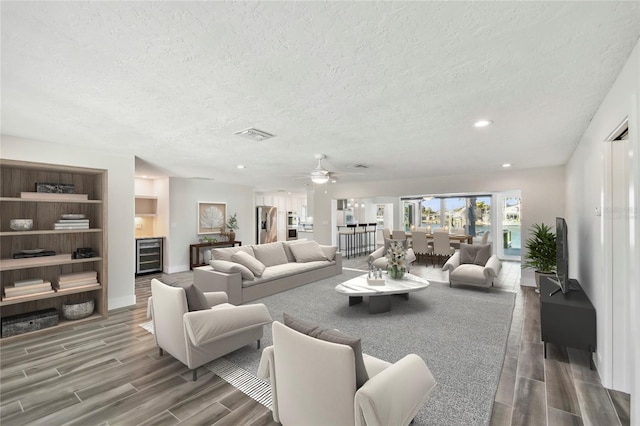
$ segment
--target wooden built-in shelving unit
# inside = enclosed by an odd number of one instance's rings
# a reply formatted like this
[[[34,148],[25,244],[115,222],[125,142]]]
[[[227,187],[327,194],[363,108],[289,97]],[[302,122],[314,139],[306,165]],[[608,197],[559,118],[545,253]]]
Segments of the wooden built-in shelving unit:
[[[77,325],[79,321],[107,317],[107,292],[108,288],[107,271],[107,170],[102,170],[0,159],[1,184],[0,203],[0,270],[2,290],[18,280],[41,278],[46,281],[56,282],[61,274],[89,271],[96,271],[99,284],[81,287],[50,293],[10,299],[0,301],[1,318],[55,307],[60,314],[64,302],[84,300],[91,297],[95,300],[95,310],[93,315],[82,320],[66,321],[61,318],[58,326],[32,332],[8,338],[16,338],[49,332],[53,329],[70,325]],[[36,182],[74,184],[76,193],[89,195],[87,200],[57,200],[19,197],[21,192],[34,192]],[[54,224],[64,214],[84,214],[89,221],[90,229],[74,229],[54,230]],[[38,248],[55,251],[57,255],[28,258],[14,259],[13,254],[24,250]],[[16,218],[33,218],[33,229],[26,231],[14,231],[10,229],[10,220]],[[71,253],[82,247],[91,247],[95,253],[95,257],[74,260]]]

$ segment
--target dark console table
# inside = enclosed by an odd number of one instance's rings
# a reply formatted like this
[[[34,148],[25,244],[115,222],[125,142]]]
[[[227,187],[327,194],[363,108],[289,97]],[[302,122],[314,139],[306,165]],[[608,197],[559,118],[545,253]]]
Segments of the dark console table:
[[[190,271],[195,267],[204,266],[207,265],[201,261],[202,256],[201,251],[202,248],[228,247],[232,247],[236,245],[242,246],[242,242],[237,240],[232,242],[230,241],[205,243],[191,244],[189,248],[190,252],[189,256],[190,258]]]
[[[593,369],[592,354],[596,348],[596,312],[594,307],[583,290],[577,280],[570,280],[570,288],[578,290],[572,290],[565,294],[559,291],[551,295],[558,287],[549,277],[540,276],[540,289],[541,301],[540,305],[541,327],[541,333],[544,344],[544,358],[547,354],[546,345],[549,342],[559,345],[588,351],[590,355],[590,368]]]

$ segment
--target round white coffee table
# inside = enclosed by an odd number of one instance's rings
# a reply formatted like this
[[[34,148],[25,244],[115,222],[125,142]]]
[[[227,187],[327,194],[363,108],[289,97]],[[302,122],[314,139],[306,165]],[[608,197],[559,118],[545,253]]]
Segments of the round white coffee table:
[[[406,299],[409,297],[409,293],[423,290],[431,284],[427,280],[409,273],[406,273],[403,278],[399,280],[389,278],[388,274],[382,273],[385,280],[385,285],[369,285],[367,279],[368,275],[366,274],[357,277],[340,284],[335,287],[336,292],[349,296],[349,307],[362,302],[365,296],[369,296],[369,314],[389,312],[391,308],[391,295],[400,295]]]

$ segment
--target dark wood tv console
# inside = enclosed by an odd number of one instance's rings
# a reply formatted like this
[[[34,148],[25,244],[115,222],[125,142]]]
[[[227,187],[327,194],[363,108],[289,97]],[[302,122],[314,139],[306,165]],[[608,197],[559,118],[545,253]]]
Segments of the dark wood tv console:
[[[588,351],[590,355],[590,368],[593,369],[592,353],[596,351],[596,310],[577,280],[570,279],[570,287],[580,290],[572,290],[567,293],[557,292],[551,295],[558,287],[549,277],[540,276],[540,293],[541,301],[540,306],[541,328],[542,341],[544,342],[544,357],[547,357],[547,342]]]

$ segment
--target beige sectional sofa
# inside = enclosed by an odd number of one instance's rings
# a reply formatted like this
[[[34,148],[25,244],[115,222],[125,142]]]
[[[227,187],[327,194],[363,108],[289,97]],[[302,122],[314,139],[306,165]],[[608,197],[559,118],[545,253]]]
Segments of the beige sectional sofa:
[[[314,241],[296,240],[292,241],[235,247],[211,249],[211,261],[209,266],[194,268],[194,284],[204,292],[223,291],[228,294],[229,303],[238,305],[335,275],[342,274],[342,258],[336,247],[320,245]]]

